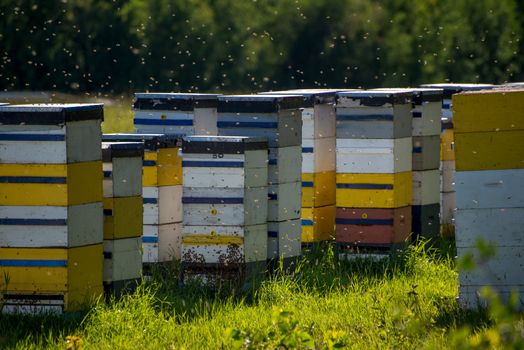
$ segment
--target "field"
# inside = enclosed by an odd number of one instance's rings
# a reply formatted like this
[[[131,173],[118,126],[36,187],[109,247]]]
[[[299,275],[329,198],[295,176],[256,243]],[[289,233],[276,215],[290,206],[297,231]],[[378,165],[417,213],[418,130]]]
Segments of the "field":
[[[198,285],[180,286],[178,282],[178,268],[176,264],[165,270],[156,272],[152,281],[142,283],[136,293],[106,302],[101,300],[87,313],[61,317],[49,315],[36,317],[0,315],[0,348],[48,349],[139,349],[146,348],[201,349],[316,348],[325,349],[348,348],[358,349],[367,348],[437,349],[446,348],[523,348],[524,326],[521,315],[495,302],[489,310],[464,311],[457,306],[458,282],[457,266],[452,240],[443,239],[432,244],[421,242],[390,258],[381,261],[361,260],[338,262],[333,245],[328,244],[303,255],[294,274],[286,275],[277,272],[256,290],[242,291],[225,287],[217,291],[208,290]],[[104,132],[132,132],[131,98],[125,97],[110,99],[84,97],[54,96],[53,102],[73,101],[78,102],[94,101],[106,102]]]

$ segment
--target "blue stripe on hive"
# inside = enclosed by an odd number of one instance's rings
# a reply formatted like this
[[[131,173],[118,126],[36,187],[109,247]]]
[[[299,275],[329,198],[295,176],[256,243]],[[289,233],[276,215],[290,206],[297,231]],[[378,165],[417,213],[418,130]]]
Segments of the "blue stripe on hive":
[[[143,160],[142,164],[144,165],[142,166],[155,166],[157,165],[156,161],[152,160]]]
[[[243,204],[243,198],[235,198],[213,197],[183,197],[182,199],[182,203],[185,204]]]
[[[364,115],[337,115],[336,118],[337,121],[392,121],[394,116],[391,114],[366,114]]]
[[[112,259],[112,253],[110,252],[106,252],[104,251],[103,253],[104,259]]]
[[[349,184],[343,183],[341,184],[337,183],[335,188],[346,189],[361,189],[365,190],[369,189],[384,190],[392,190],[393,188],[393,184],[381,184],[363,183]]]
[[[302,153],[313,153],[314,149],[313,147],[302,147]]]
[[[65,141],[65,135],[61,134],[28,134],[8,133],[0,134],[0,141]]]
[[[269,159],[268,164],[271,165],[277,165],[277,159]]]
[[[278,238],[278,232],[276,231],[268,231],[268,237],[273,238]]]
[[[312,187],[314,186],[314,182],[310,181],[302,181],[302,187]]]
[[[155,119],[149,119],[135,118],[134,120],[134,124],[137,125],[158,125],[179,126],[190,126],[194,125],[192,120],[168,119],[161,120]]]
[[[244,162],[242,161],[183,161],[182,164],[183,167],[231,167],[240,168],[244,167]]]
[[[417,111],[413,111],[415,112],[412,112],[412,117],[415,118],[421,118],[422,116],[422,112]]]
[[[2,218],[4,219],[0,219],[0,225],[30,225],[53,226],[60,226],[68,224],[66,219],[22,219]]]
[[[269,193],[268,195],[268,199],[271,200],[276,200],[278,199],[278,195],[274,193]]]
[[[15,259],[6,259],[4,260],[0,260],[0,266],[9,267],[67,267],[67,260],[33,260],[19,259],[21,260]]]
[[[108,178],[111,177],[112,173],[111,171],[103,171],[104,178]]]
[[[143,204],[157,204],[158,202],[157,198],[143,198]]]
[[[27,176],[0,176],[0,183],[28,183],[51,184],[67,184],[66,177],[49,177]]]
[[[412,152],[413,153],[422,153],[422,147],[413,147]]]
[[[158,243],[158,237],[154,236],[143,236],[142,238],[142,242],[145,243]]]
[[[313,226],[313,220],[306,219],[302,219],[301,222],[302,226]]]
[[[106,216],[112,216],[113,214],[113,213],[112,209],[104,209],[103,211],[103,215]]]
[[[247,122],[225,121],[220,121],[218,122],[217,123],[217,127],[222,128],[232,127],[235,128],[255,128],[274,129],[278,128],[278,123],[274,122]]]
[[[337,218],[336,220],[336,224],[347,225],[393,225],[393,219],[347,219]]]

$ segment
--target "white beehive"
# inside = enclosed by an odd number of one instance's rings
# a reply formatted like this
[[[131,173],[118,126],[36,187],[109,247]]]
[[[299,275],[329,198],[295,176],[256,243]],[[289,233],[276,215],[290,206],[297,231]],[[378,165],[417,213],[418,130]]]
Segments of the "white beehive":
[[[217,135],[217,129],[216,125],[217,117],[217,94],[183,93],[136,93],[133,108],[135,113],[134,122],[136,131],[140,133],[161,133],[191,135],[195,134],[210,135]]]
[[[268,199],[267,195],[268,161],[267,140],[259,138],[218,136],[214,137],[200,136],[185,137],[182,150],[183,164],[184,190],[183,194],[184,212],[183,218],[182,259],[184,279],[200,278],[212,285],[224,278],[224,271],[236,271],[248,279],[255,278],[251,273],[260,274],[267,258],[267,223]],[[251,270],[255,264],[259,269]]]

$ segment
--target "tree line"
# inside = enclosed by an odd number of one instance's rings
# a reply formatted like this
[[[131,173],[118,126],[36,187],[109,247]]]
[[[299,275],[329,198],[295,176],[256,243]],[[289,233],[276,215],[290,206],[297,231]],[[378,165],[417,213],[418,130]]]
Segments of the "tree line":
[[[256,91],[303,87],[354,87],[413,86],[423,83],[452,81],[499,83],[524,80],[524,0],[215,0],[0,0],[0,90],[54,90],[74,92],[98,91],[112,93],[126,93],[136,91]]]

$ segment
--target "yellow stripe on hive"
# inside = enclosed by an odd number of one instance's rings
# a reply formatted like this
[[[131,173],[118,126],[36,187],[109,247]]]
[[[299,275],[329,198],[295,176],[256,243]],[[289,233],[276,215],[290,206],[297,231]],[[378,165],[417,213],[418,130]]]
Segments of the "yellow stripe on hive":
[[[498,91],[494,90],[483,92],[479,92],[463,94],[457,94],[453,96],[453,102],[454,126],[456,133],[519,130],[524,130],[524,91],[509,90]]]
[[[27,176],[50,177],[67,177],[67,164],[0,164],[0,176]]]
[[[179,148],[164,148],[159,150],[157,163],[158,169],[158,186],[182,185],[182,157],[179,156]]]
[[[103,244],[94,245],[74,248],[69,249],[68,274],[68,285],[69,291],[66,295],[66,311],[76,311],[81,309],[87,304],[89,304],[99,299],[103,292],[102,282],[103,278]]]
[[[144,166],[143,168],[142,185],[144,187],[157,187],[158,185],[158,166]]]
[[[182,243],[189,245],[215,245],[226,244],[243,245],[243,237],[235,236],[214,235],[202,234],[193,234],[191,235],[187,235],[182,238]]]
[[[407,206],[412,204],[412,172],[400,172],[402,173],[388,174],[337,174],[337,184],[360,184],[383,185],[393,185],[393,189],[387,189],[337,188],[336,193],[336,207],[343,207],[368,208],[394,208]]]
[[[336,185],[335,180],[336,178],[335,171],[325,171],[327,172],[311,173],[302,173],[302,180],[303,184],[302,189],[302,207],[314,207],[330,205],[334,204],[336,195],[335,188]],[[313,186],[310,188],[311,182]]]
[[[481,170],[518,169],[524,168],[524,130],[518,131],[508,131],[455,134],[456,171]]]
[[[0,248],[0,258],[8,260],[12,259],[21,260],[67,260],[68,254],[68,250],[61,248]]]
[[[25,205],[30,206],[68,206],[67,185],[65,184],[44,184],[22,183],[0,183],[0,205],[6,205],[21,206]]]
[[[334,239],[335,233],[335,224],[336,208],[333,204],[329,206],[313,208],[302,208],[302,214],[301,216],[302,220],[313,221],[313,225],[302,225],[302,242],[316,242]]]
[[[103,178],[102,161],[89,162],[73,163],[68,165],[68,201],[67,205],[76,205],[97,202],[101,202],[103,199]]]
[[[441,136],[440,155],[440,159],[444,161],[447,160],[455,160],[454,139],[454,133],[453,129],[446,129],[442,131]]]
[[[104,216],[104,239],[116,239],[138,237],[142,236],[143,228],[143,200],[141,196],[134,196],[132,197],[126,197],[110,198],[104,199],[104,209],[108,209],[112,210],[112,216]]]
[[[158,154],[157,151],[145,151],[144,154],[144,160],[151,160],[156,161],[157,159]]]

